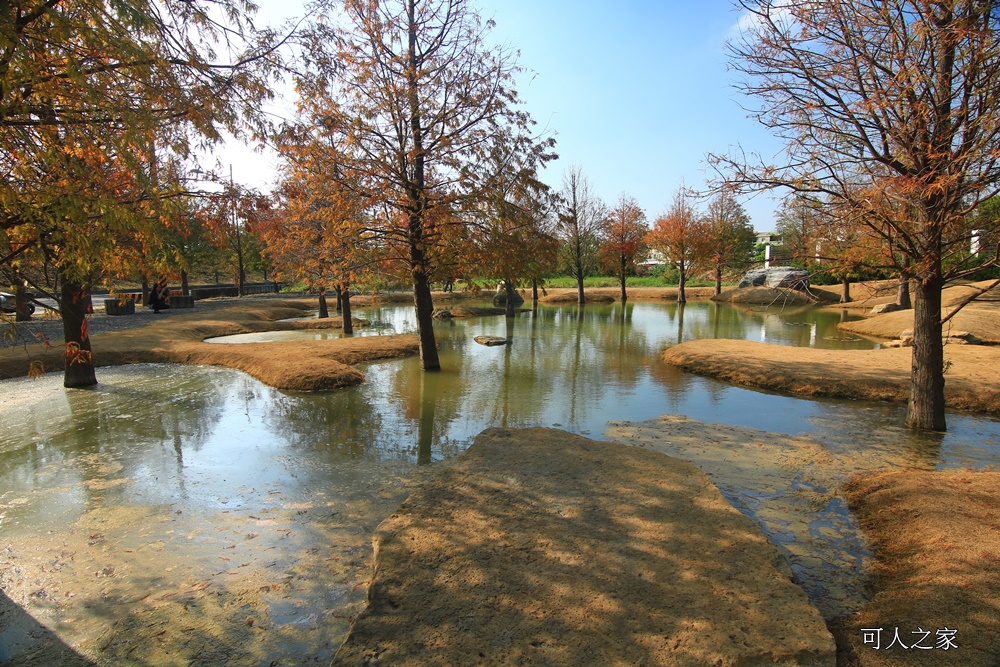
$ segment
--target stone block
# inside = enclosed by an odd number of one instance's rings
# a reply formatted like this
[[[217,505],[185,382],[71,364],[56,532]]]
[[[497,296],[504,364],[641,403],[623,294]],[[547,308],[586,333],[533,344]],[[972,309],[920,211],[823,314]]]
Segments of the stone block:
[[[122,301],[115,299],[104,299],[104,305],[105,313],[110,316],[115,316],[130,315],[135,313],[135,301],[129,298]]]
[[[167,299],[168,305],[172,308],[192,308],[194,305],[194,296],[190,295],[186,296],[182,295],[170,295]]]
[[[894,302],[882,304],[877,305],[871,309],[870,314],[875,315],[886,313],[895,312],[903,309],[900,305]]]

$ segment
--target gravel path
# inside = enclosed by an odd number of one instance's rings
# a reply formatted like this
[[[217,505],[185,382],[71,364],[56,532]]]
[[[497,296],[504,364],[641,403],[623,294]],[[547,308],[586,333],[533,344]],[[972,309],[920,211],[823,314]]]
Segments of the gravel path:
[[[210,299],[197,301],[194,309],[167,309],[157,314],[148,309],[137,309],[133,315],[111,316],[106,315],[99,299],[95,299],[95,311],[88,319],[89,334],[95,335],[138,328],[167,317],[219,309],[241,303],[279,299],[287,299],[290,295],[258,295],[240,298],[236,297]],[[31,321],[16,323],[5,314],[0,324],[0,348],[40,344],[46,341],[50,344],[62,343],[63,339],[62,321],[58,314],[52,311],[42,310],[36,312]]]

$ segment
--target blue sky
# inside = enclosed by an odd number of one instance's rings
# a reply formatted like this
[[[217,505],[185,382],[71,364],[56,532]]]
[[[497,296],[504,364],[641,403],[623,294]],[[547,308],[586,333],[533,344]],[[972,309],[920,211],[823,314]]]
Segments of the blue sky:
[[[473,0],[483,17],[496,20],[493,38],[521,50],[519,63],[527,69],[518,91],[539,126],[555,134],[559,158],[545,172],[545,181],[558,189],[567,166],[579,165],[601,197],[612,205],[623,192],[635,196],[651,221],[667,207],[678,186],[701,188],[714,174],[704,161],[708,152],[724,152],[737,144],[770,158],[782,147],[739,106],[750,103],[730,86],[736,74],[727,71],[725,45],[740,17],[726,0],[688,1],[620,0],[614,3],[591,0]],[[273,179],[274,159],[230,148],[219,159],[233,161],[235,180],[263,187]],[[758,231],[772,230],[775,202],[765,194],[743,202]],[[296,11],[296,1],[259,0],[262,21],[274,20]]]

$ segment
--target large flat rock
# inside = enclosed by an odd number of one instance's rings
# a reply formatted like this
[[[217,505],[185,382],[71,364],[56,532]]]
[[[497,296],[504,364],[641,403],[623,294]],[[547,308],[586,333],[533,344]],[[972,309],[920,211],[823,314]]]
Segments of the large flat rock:
[[[443,468],[376,531],[374,572],[367,609],[359,616],[333,664],[342,665],[835,665],[835,645],[820,615],[795,583],[785,562],[752,522],[727,503],[707,476],[691,465],[655,452],[616,444],[598,442],[552,429],[486,430],[456,464]]]

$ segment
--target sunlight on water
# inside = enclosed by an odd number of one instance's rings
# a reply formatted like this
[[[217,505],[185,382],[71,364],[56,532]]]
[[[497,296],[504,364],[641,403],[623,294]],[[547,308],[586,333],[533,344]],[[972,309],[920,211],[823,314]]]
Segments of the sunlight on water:
[[[543,307],[508,320],[503,317],[437,321],[435,327],[441,349],[441,373],[421,373],[417,357],[364,366],[365,385],[331,393],[287,395],[238,372],[208,367],[153,365],[98,369],[99,387],[89,390],[64,390],[60,375],[0,382],[0,405],[4,426],[0,436],[0,528],[8,542],[57,549],[44,540],[49,531],[86,540],[94,533],[148,556],[154,569],[174,568],[158,558],[181,562],[177,570],[194,579],[225,564],[236,533],[255,550],[247,555],[282,567],[311,562],[333,542],[345,545],[339,566],[320,568],[306,597],[266,599],[272,619],[345,618],[362,604],[371,532],[401,501],[420,473],[413,465],[437,462],[460,455],[479,431],[492,426],[551,426],[603,439],[608,422],[649,420],[663,414],[683,414],[695,420],[810,436],[840,461],[837,470],[860,472],[886,466],[943,467],[1000,463],[1000,422],[951,413],[947,435],[919,438],[902,428],[902,406],[797,399],[747,390],[681,372],[660,362],[659,353],[668,345],[697,338],[741,338],[783,345],[870,349],[877,343],[836,331],[842,313],[812,310],[788,311],[743,310],[713,303],[640,305]],[[843,560],[862,559],[864,548],[844,507],[827,505],[829,520],[813,517]],[[372,322],[371,335],[415,331],[412,306],[385,306],[357,311]],[[732,502],[751,515],[771,492],[742,479],[734,486],[721,485]],[[796,536],[789,525],[756,517],[774,541],[794,554]],[[323,336],[327,331],[260,333],[246,343]],[[170,525],[162,557],[148,549],[150,525]],[[477,334],[510,338],[508,346],[486,347],[472,342]],[[791,480],[805,494],[809,482]]]

